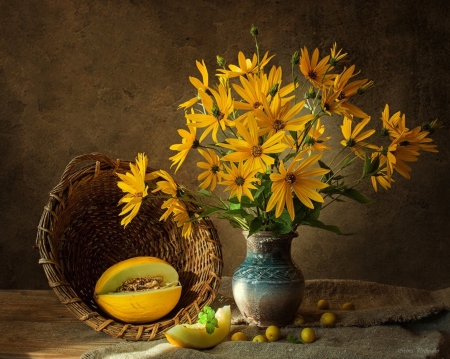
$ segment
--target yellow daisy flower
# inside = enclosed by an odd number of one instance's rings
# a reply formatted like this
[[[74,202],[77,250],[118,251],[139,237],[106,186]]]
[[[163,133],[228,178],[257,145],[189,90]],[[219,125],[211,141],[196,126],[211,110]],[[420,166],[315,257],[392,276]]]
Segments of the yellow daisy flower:
[[[234,151],[222,157],[222,161],[229,161],[234,162],[245,161],[252,171],[253,170],[258,172],[265,173],[268,167],[274,164],[274,158],[268,155],[273,154],[280,153],[286,149],[287,145],[281,142],[285,135],[283,131],[281,131],[268,138],[265,142],[260,143],[260,139],[258,133],[258,127],[253,116],[248,117],[248,129],[242,124],[238,122],[235,124],[239,134],[243,139],[237,139],[229,138],[225,140],[229,143],[219,145]]]
[[[393,167],[399,174],[408,179],[410,179],[409,173],[412,169],[404,162],[414,162],[418,161],[418,156],[421,154],[416,150],[415,150],[414,146],[406,146],[398,145],[395,151],[392,153],[395,157],[396,161]]]
[[[381,161],[381,157],[378,153],[374,152],[373,154],[372,152],[372,160],[374,160],[377,156],[380,156],[380,163],[378,167],[383,168],[375,175],[377,176],[371,176],[371,182],[373,187],[376,192],[378,191],[378,185],[381,185],[387,191],[390,187],[391,189],[391,184],[394,180],[388,176],[388,167],[386,164],[386,158],[382,159]]]
[[[236,195],[236,196],[240,202],[243,194],[248,197],[252,200],[254,200],[253,196],[250,190],[257,188],[251,183],[258,182],[258,179],[253,176],[257,173],[250,166],[246,165],[241,161],[237,167],[234,163],[230,162],[231,168],[225,165],[226,173],[223,174],[224,181],[220,182],[220,184],[229,186],[223,191],[230,191],[229,199]]]
[[[307,80],[311,82],[316,88],[322,88],[323,85],[331,85],[333,79],[335,75],[331,74],[327,74],[333,67],[329,63],[330,56],[329,55],[325,57],[319,62],[319,51],[316,47],[310,60],[309,55],[307,48],[305,47],[301,49],[300,70]]]
[[[291,100],[296,96],[292,95],[294,96],[285,97],[292,93],[295,89],[294,83],[290,83],[282,87],[281,88],[282,78],[282,66],[277,67],[273,65],[270,71],[267,76],[267,89],[264,90],[263,93],[270,93],[270,91],[276,87],[278,93],[282,101],[282,105]]]
[[[181,204],[180,200],[174,197],[175,198],[170,198],[163,202],[162,206],[161,204],[161,209],[166,209],[166,210],[162,215],[159,220],[162,221],[162,220],[166,220],[170,215],[171,214],[175,213],[175,211]]]
[[[395,130],[400,119],[400,115],[401,115],[400,111],[397,112],[391,116],[390,117],[389,110],[389,106],[390,105],[386,104],[381,116],[382,126],[382,134],[386,136],[390,134],[390,131],[395,131]]]
[[[247,59],[241,50],[238,54],[238,66],[230,64],[228,66],[230,70],[218,69],[218,71],[228,75],[228,78],[232,78],[245,75],[251,73],[257,73],[263,69],[264,67],[275,55],[268,57],[268,53],[267,51],[260,61],[259,68],[258,65],[258,59],[256,54],[253,54],[253,59]]]
[[[218,156],[211,148],[206,151],[202,149],[198,149],[199,153],[205,158],[207,162],[198,162],[197,166],[205,170],[206,171],[198,175],[198,180],[201,181],[200,188],[202,189],[206,189],[209,187],[212,192],[215,189],[217,182],[221,180],[223,172],[222,169],[222,165]]]
[[[187,114],[186,117],[191,122],[191,126],[198,128],[206,128],[199,140],[201,143],[207,135],[212,131],[212,137],[215,142],[218,142],[217,135],[220,126],[221,130],[225,130],[226,126],[232,126],[234,125],[233,121],[228,118],[233,112],[233,102],[231,92],[226,90],[222,85],[218,85],[218,92],[212,89],[209,91],[213,96],[211,97],[203,91],[199,92],[202,102],[207,114],[201,114],[195,113]]]
[[[328,137],[321,138],[325,130],[325,126],[321,124],[321,120],[318,119],[315,125],[315,127],[311,127],[304,141],[303,148],[307,150],[310,155],[313,151],[318,152],[323,152],[325,149],[330,151],[331,147],[323,143],[329,140],[332,136],[326,136]]]
[[[256,75],[249,74],[247,77],[239,77],[242,86],[235,84],[232,85],[234,90],[239,94],[243,101],[234,101],[234,108],[239,110],[252,111],[259,108],[263,107],[262,97],[265,97],[268,92],[268,87],[267,76],[263,76],[259,77]]]
[[[395,157],[395,161],[391,161],[390,164],[391,173],[395,170],[401,175],[406,178],[410,179],[409,171],[411,171],[411,167],[404,162],[414,162],[418,161],[420,146],[416,145],[411,145],[407,140],[407,133],[396,138],[392,142],[392,149],[389,151],[391,156]]]
[[[421,127],[423,131],[426,131],[430,133],[428,134],[432,134],[436,131],[444,127],[444,126],[441,121],[438,121],[438,119],[435,119],[435,120],[424,122]]]
[[[330,58],[329,63],[333,66],[340,62],[347,54],[348,53],[341,54],[342,50],[341,48],[338,52],[337,49],[337,45],[335,42],[330,50]]]
[[[272,194],[265,210],[269,212],[276,206],[275,216],[279,217],[286,206],[292,220],[295,218],[295,212],[292,191],[306,207],[313,209],[314,206],[311,200],[322,203],[324,202],[323,197],[315,190],[325,188],[329,185],[318,180],[313,179],[310,177],[322,176],[330,171],[329,170],[320,168],[312,169],[307,169],[314,164],[321,158],[321,154],[311,156],[303,160],[302,158],[306,151],[302,151],[296,157],[286,171],[283,161],[280,161],[279,173],[273,173],[269,176],[272,182]]]
[[[354,74],[355,64],[346,69],[340,74],[335,76],[333,87],[334,85],[334,92],[339,94],[336,100],[343,101],[340,107],[344,109],[347,116],[351,115],[360,118],[365,118],[369,116],[356,106],[348,102],[348,99],[352,97],[358,93],[359,89],[367,83],[368,79],[359,80],[355,81],[349,83],[349,80],[358,74]]]
[[[185,238],[189,238],[191,235],[193,231],[193,223],[189,221],[191,220],[188,209],[180,202],[178,204],[174,206],[173,212],[174,216],[174,219],[177,224],[178,227],[182,227],[182,236]]]
[[[138,153],[136,160],[136,164],[130,163],[131,173],[127,172],[124,174],[116,173],[121,180],[122,181],[118,181],[118,187],[126,194],[119,200],[119,204],[126,203],[119,215],[120,216],[127,214],[121,221],[121,226],[122,224],[125,228],[137,214],[144,198],[148,196],[148,187],[145,182],[148,159],[144,153]]]
[[[291,107],[289,101],[282,107],[281,97],[277,94],[273,99],[272,103],[269,105],[266,99],[263,99],[264,107],[264,112],[260,109],[256,110],[255,116],[256,116],[260,130],[260,135],[268,134],[269,138],[279,131],[299,131],[303,130],[305,123],[314,118],[314,114],[307,114],[299,117],[295,117],[303,108],[305,104],[305,100],[300,102]]]
[[[370,117],[364,119],[359,123],[355,127],[352,132],[352,120],[346,117],[344,117],[341,127],[342,133],[345,139],[340,142],[343,146],[348,147],[360,158],[364,158],[365,148],[373,148],[373,146],[363,141],[374,133],[375,133],[375,129],[368,130],[362,133],[361,132],[365,126],[369,123]]]
[[[178,164],[175,170],[175,174],[179,168],[185,160],[189,152],[192,148],[196,149],[201,143],[196,139],[196,128],[192,126],[188,123],[189,132],[183,129],[179,129],[177,132],[182,138],[182,144],[174,144],[170,146],[170,149],[179,152],[175,155],[168,158],[172,161],[171,167]]]
[[[189,79],[191,83],[197,90],[198,91],[206,92],[208,90],[209,80],[208,72],[205,64],[203,60],[201,64],[199,61],[196,61],[196,65],[198,69],[202,76],[202,81],[201,81],[194,77],[190,76]],[[191,107],[196,103],[198,102],[199,98],[197,95],[189,100],[181,104],[180,104],[178,108],[187,108]]]
[[[436,145],[432,144],[433,140],[428,137],[429,133],[428,131],[422,131],[421,126],[418,126],[412,130],[406,129],[406,117],[404,113],[400,117],[395,128],[392,128],[389,133],[392,138],[396,138],[401,137],[400,146],[415,146],[414,150],[423,150],[429,152],[433,152],[437,153]]]
[[[338,99],[340,93],[334,91],[334,86],[324,87],[322,91],[321,102],[322,108],[324,112],[331,116],[332,114],[343,115],[346,113],[346,108],[341,107],[344,101]]]
[[[393,181],[392,176],[395,164],[396,164],[396,158],[394,155],[394,153],[397,147],[397,144],[394,140],[386,149],[382,146],[376,148],[374,153],[379,155],[380,157],[380,163],[386,164],[386,170],[385,172],[388,183],[390,183]]]
[[[179,187],[168,172],[164,170],[161,169],[154,172],[155,175],[164,179],[156,182],[156,186],[158,186],[151,192],[154,193],[160,191],[173,197],[177,197],[179,193]]]

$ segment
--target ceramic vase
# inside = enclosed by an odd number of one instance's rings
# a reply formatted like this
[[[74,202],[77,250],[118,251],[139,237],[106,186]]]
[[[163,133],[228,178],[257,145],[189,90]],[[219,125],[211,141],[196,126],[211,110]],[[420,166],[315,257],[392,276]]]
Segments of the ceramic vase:
[[[266,327],[270,325],[285,326],[293,323],[294,318],[303,298],[305,282],[302,271],[293,261],[291,255],[291,245],[293,238],[299,236],[294,232],[277,236],[267,231],[261,231],[248,236],[248,232],[242,232],[246,238],[247,250],[245,259],[236,269],[232,278],[232,288],[235,301],[241,313],[249,324],[254,324],[260,327]]]

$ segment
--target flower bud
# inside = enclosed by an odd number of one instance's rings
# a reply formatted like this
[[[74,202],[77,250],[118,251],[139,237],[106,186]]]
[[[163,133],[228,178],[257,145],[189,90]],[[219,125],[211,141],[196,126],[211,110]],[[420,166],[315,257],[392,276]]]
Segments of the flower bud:
[[[253,35],[251,36],[257,37],[258,35],[258,28],[256,26],[252,25],[250,32]]]
[[[272,97],[274,97],[278,91],[279,84],[277,83],[275,84],[270,88],[269,93]]]
[[[435,131],[440,129],[440,128],[444,127],[441,121],[439,121],[436,119],[437,120],[430,121],[422,124],[421,127],[421,131],[424,131],[429,132],[430,135],[434,133]]]
[[[316,92],[314,88],[315,87],[310,86],[308,90],[309,91],[305,93],[304,98],[307,99],[312,98],[316,98]]]
[[[374,86],[374,82],[372,80],[362,85],[358,88],[357,93],[360,95],[364,94],[367,90]]]
[[[291,62],[294,65],[298,65],[300,61],[300,56],[298,51],[297,51],[292,55]]]
[[[222,56],[218,55],[217,54],[216,59],[218,66],[224,68],[226,64],[226,62],[224,58]]]

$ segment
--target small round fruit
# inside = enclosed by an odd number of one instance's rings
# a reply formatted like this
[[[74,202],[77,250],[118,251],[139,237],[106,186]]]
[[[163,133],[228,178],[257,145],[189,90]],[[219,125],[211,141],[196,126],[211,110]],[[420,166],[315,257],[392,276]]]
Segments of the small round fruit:
[[[246,341],[247,339],[245,333],[241,332],[235,332],[231,337],[231,341]]]
[[[304,328],[301,332],[301,337],[302,341],[306,343],[310,343],[314,342],[316,338],[315,333],[315,331],[311,328]]]
[[[319,300],[317,304],[317,308],[321,310],[326,310],[330,308],[330,306],[327,300],[322,299],[320,300]]]
[[[268,340],[265,335],[260,334],[256,335],[253,339],[252,342],[267,342]]]
[[[299,315],[297,315],[294,320],[294,325],[301,325],[305,323],[305,320],[303,316]]]
[[[265,334],[269,342],[277,341],[280,337],[281,335],[281,331],[277,326],[273,325],[267,327]]]
[[[351,302],[347,302],[343,304],[341,308],[343,309],[341,310],[355,310],[355,305]]]
[[[336,322],[336,318],[335,314],[330,312],[325,312],[327,313],[323,313],[320,319],[321,324],[325,327],[332,327],[334,326]]]

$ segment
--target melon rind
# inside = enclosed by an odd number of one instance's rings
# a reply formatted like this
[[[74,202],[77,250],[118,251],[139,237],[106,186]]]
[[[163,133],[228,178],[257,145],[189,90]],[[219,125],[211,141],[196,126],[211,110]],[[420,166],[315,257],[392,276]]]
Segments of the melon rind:
[[[99,307],[105,312],[113,318],[126,323],[139,324],[152,322],[163,317],[171,311],[176,305],[181,297],[182,287],[178,286],[157,289],[153,290],[136,292],[114,292],[126,280],[139,277],[152,277],[159,276],[163,277],[163,284],[167,283],[178,282],[178,273],[170,264],[163,260],[155,257],[134,257],[118,263],[112,266],[106,270],[97,282],[94,292],[94,298]]]
[[[231,326],[231,311],[230,306],[225,306],[216,310],[216,317],[218,321],[218,326],[212,334],[208,334],[204,324],[179,324],[166,331],[165,335],[168,341],[172,344],[179,347],[197,349],[204,349],[212,347],[222,342],[229,334]]]

